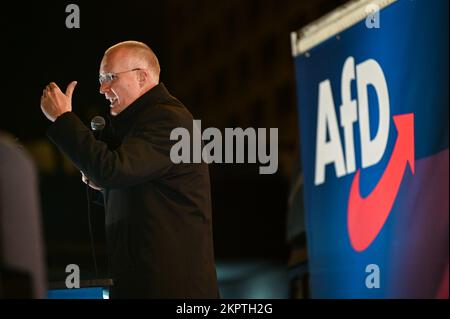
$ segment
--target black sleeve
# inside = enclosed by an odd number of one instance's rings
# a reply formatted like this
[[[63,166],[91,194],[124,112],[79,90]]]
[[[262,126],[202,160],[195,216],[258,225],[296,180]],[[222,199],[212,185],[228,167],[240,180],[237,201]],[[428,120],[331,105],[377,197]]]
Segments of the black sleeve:
[[[167,172],[173,164],[170,159],[170,130],[174,127],[169,118],[171,114],[162,112],[142,124],[132,131],[136,132],[125,138],[117,149],[111,151],[105,142],[95,139],[92,133],[73,112],[68,112],[58,117],[48,130],[47,135],[74,164],[78,169],[82,171],[99,187],[108,189],[132,186],[161,176]]]

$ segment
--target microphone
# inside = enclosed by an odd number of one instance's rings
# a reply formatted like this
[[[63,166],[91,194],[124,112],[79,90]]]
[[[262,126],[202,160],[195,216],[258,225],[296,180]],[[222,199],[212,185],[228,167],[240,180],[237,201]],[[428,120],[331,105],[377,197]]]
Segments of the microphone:
[[[87,203],[88,223],[90,239],[92,256],[95,273],[96,278],[98,278],[98,270],[95,250],[94,243],[94,239],[92,227],[91,222],[91,206],[92,202],[89,184],[91,183],[86,175],[87,182],[86,187]],[[99,137],[100,132],[104,129],[105,125],[105,119],[100,116],[95,116],[91,121],[91,128],[96,139]]]
[[[99,134],[104,128],[105,126],[105,119],[101,116],[95,116],[91,121],[91,128],[94,133],[94,135],[97,139]]]

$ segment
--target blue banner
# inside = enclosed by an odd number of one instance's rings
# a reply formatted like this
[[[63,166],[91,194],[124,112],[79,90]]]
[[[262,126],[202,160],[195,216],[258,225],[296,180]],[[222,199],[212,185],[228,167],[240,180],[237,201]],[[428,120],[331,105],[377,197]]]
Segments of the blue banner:
[[[304,178],[304,197],[312,298],[448,298],[449,240],[448,224],[449,206],[448,138],[449,134],[449,93],[448,1],[399,0],[378,11],[377,25],[371,25],[364,19],[295,57],[302,163]]]

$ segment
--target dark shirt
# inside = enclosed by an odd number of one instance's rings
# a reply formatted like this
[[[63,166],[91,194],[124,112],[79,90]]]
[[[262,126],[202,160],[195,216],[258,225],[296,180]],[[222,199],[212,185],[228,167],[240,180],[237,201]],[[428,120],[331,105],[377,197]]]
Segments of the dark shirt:
[[[185,163],[173,164],[170,158],[170,148],[176,141],[170,141],[170,134],[173,128],[184,127],[192,134],[193,117],[182,103],[168,93],[164,85],[160,83],[139,98],[118,115],[112,118],[101,140],[96,140],[91,132],[72,111],[63,114],[49,127],[48,136],[92,182],[104,189],[106,232],[109,259],[112,275],[122,290],[115,295],[124,297],[179,298],[216,298],[218,294],[213,248],[210,187],[208,167],[206,163],[192,164]]]

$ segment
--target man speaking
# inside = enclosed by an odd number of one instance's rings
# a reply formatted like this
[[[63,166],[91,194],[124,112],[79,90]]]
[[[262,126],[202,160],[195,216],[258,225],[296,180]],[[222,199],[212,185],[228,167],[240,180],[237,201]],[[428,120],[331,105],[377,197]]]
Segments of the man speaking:
[[[111,298],[214,298],[219,297],[214,260],[209,172],[206,163],[173,164],[170,158],[170,149],[174,142],[170,140],[170,132],[176,127],[185,127],[192,134],[193,117],[183,104],[171,95],[159,80],[160,68],[157,57],[149,47],[142,42],[126,41],[115,45],[106,51],[100,65],[100,91],[110,103],[110,122],[105,129],[100,140],[96,139],[93,134],[72,111],[71,101],[76,82],[69,83],[65,95],[53,81],[44,90],[41,100],[41,108],[46,117],[53,122],[46,134],[83,174],[83,180],[88,181],[91,187],[102,191],[105,204],[105,218],[109,265],[114,284],[111,290]]]

